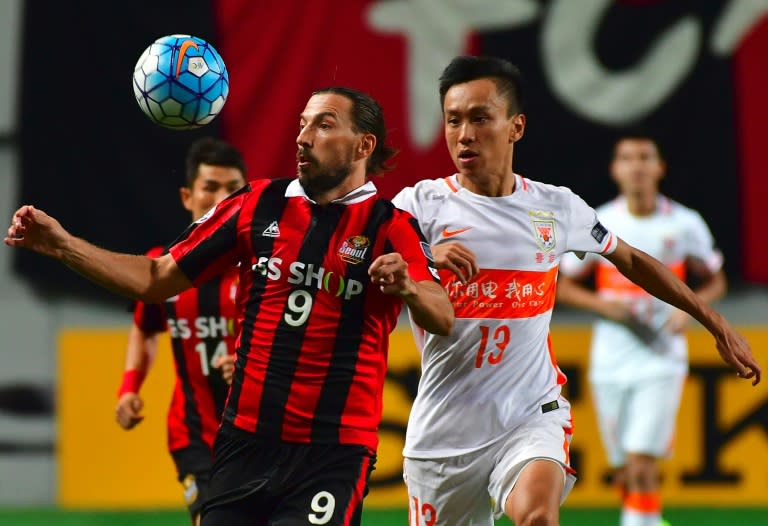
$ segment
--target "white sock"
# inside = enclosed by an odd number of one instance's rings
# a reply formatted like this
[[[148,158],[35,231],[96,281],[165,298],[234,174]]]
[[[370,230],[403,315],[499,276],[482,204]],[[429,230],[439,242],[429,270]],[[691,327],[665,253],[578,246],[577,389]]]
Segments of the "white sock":
[[[659,512],[652,513],[623,508],[621,515],[621,519],[620,526],[661,526],[661,516]]]

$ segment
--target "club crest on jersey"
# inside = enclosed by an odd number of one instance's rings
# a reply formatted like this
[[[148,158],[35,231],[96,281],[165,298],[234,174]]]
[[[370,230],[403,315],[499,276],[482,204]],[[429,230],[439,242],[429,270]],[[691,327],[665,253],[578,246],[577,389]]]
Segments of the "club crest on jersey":
[[[537,245],[545,252],[553,250],[556,244],[555,229],[555,220],[533,220],[534,234]]]
[[[347,238],[342,244],[338,251],[339,257],[344,261],[351,264],[358,264],[363,262],[368,249],[370,246],[370,241],[367,236],[358,235]]]

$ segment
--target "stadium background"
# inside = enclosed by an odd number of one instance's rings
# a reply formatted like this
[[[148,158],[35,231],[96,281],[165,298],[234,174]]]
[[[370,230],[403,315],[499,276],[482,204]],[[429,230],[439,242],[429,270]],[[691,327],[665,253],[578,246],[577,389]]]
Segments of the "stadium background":
[[[312,89],[331,84],[351,85],[372,93],[384,105],[393,144],[400,148],[397,171],[375,182],[387,196],[420,178],[447,175],[452,167],[442,143],[435,78],[453,54],[493,54],[518,63],[526,78],[528,129],[516,152],[516,171],[532,178],[569,186],[595,206],[615,194],[605,172],[613,139],[622,129],[639,126],[659,137],[671,168],[662,189],[670,196],[703,212],[724,252],[731,291],[719,307],[746,332],[763,365],[767,364],[768,236],[760,210],[768,192],[768,161],[765,155],[768,77],[768,5],[757,0],[242,0],[109,3],[3,0],[0,4],[0,200],[0,212],[9,215],[19,202],[31,202],[55,215],[75,233],[109,248],[137,253],[175,237],[188,217],[176,203],[184,150],[191,140],[205,134],[222,135],[244,150],[252,178],[293,174],[297,117]],[[47,259],[0,250],[0,524],[185,524],[171,464],[164,448],[164,415],[170,391],[170,355],[164,352],[146,387],[147,421],[129,435],[113,424],[113,407],[123,359],[128,305]],[[664,485],[672,523],[768,525],[768,387],[748,388],[720,365],[707,335],[691,332],[692,369],[680,415],[676,457],[665,466]],[[173,33],[190,33],[211,41],[223,56],[230,73],[232,91],[222,116],[200,132],[174,132],[152,125],[136,107],[129,75],[141,51],[156,37]],[[604,481],[605,469],[584,374],[589,317],[558,308],[553,336],[560,363],[566,369],[577,428],[573,448],[581,479],[564,508],[562,524],[616,524],[617,497]],[[403,430],[418,377],[418,359],[405,331],[393,340],[380,453],[364,524],[403,524],[407,504],[398,473]]]

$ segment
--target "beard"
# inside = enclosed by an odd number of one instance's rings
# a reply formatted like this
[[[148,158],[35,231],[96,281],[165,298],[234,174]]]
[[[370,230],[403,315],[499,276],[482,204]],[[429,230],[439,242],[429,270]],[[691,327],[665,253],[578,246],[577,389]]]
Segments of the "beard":
[[[308,170],[297,169],[297,173],[299,181],[307,195],[311,198],[334,189],[343,183],[349,176],[351,172],[351,163],[347,162],[342,162],[334,166],[319,166],[314,158],[310,158],[312,163]]]

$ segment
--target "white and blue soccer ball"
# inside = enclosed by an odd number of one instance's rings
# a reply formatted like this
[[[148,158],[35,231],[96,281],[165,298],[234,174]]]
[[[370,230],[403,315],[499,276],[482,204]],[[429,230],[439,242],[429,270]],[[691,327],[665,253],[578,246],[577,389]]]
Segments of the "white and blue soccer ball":
[[[133,75],[133,88],[136,99],[143,112],[155,123],[174,129],[194,129],[209,123],[221,112],[229,92],[228,72],[220,55],[208,42],[198,37],[177,34],[159,38],[144,51],[137,62]]]

